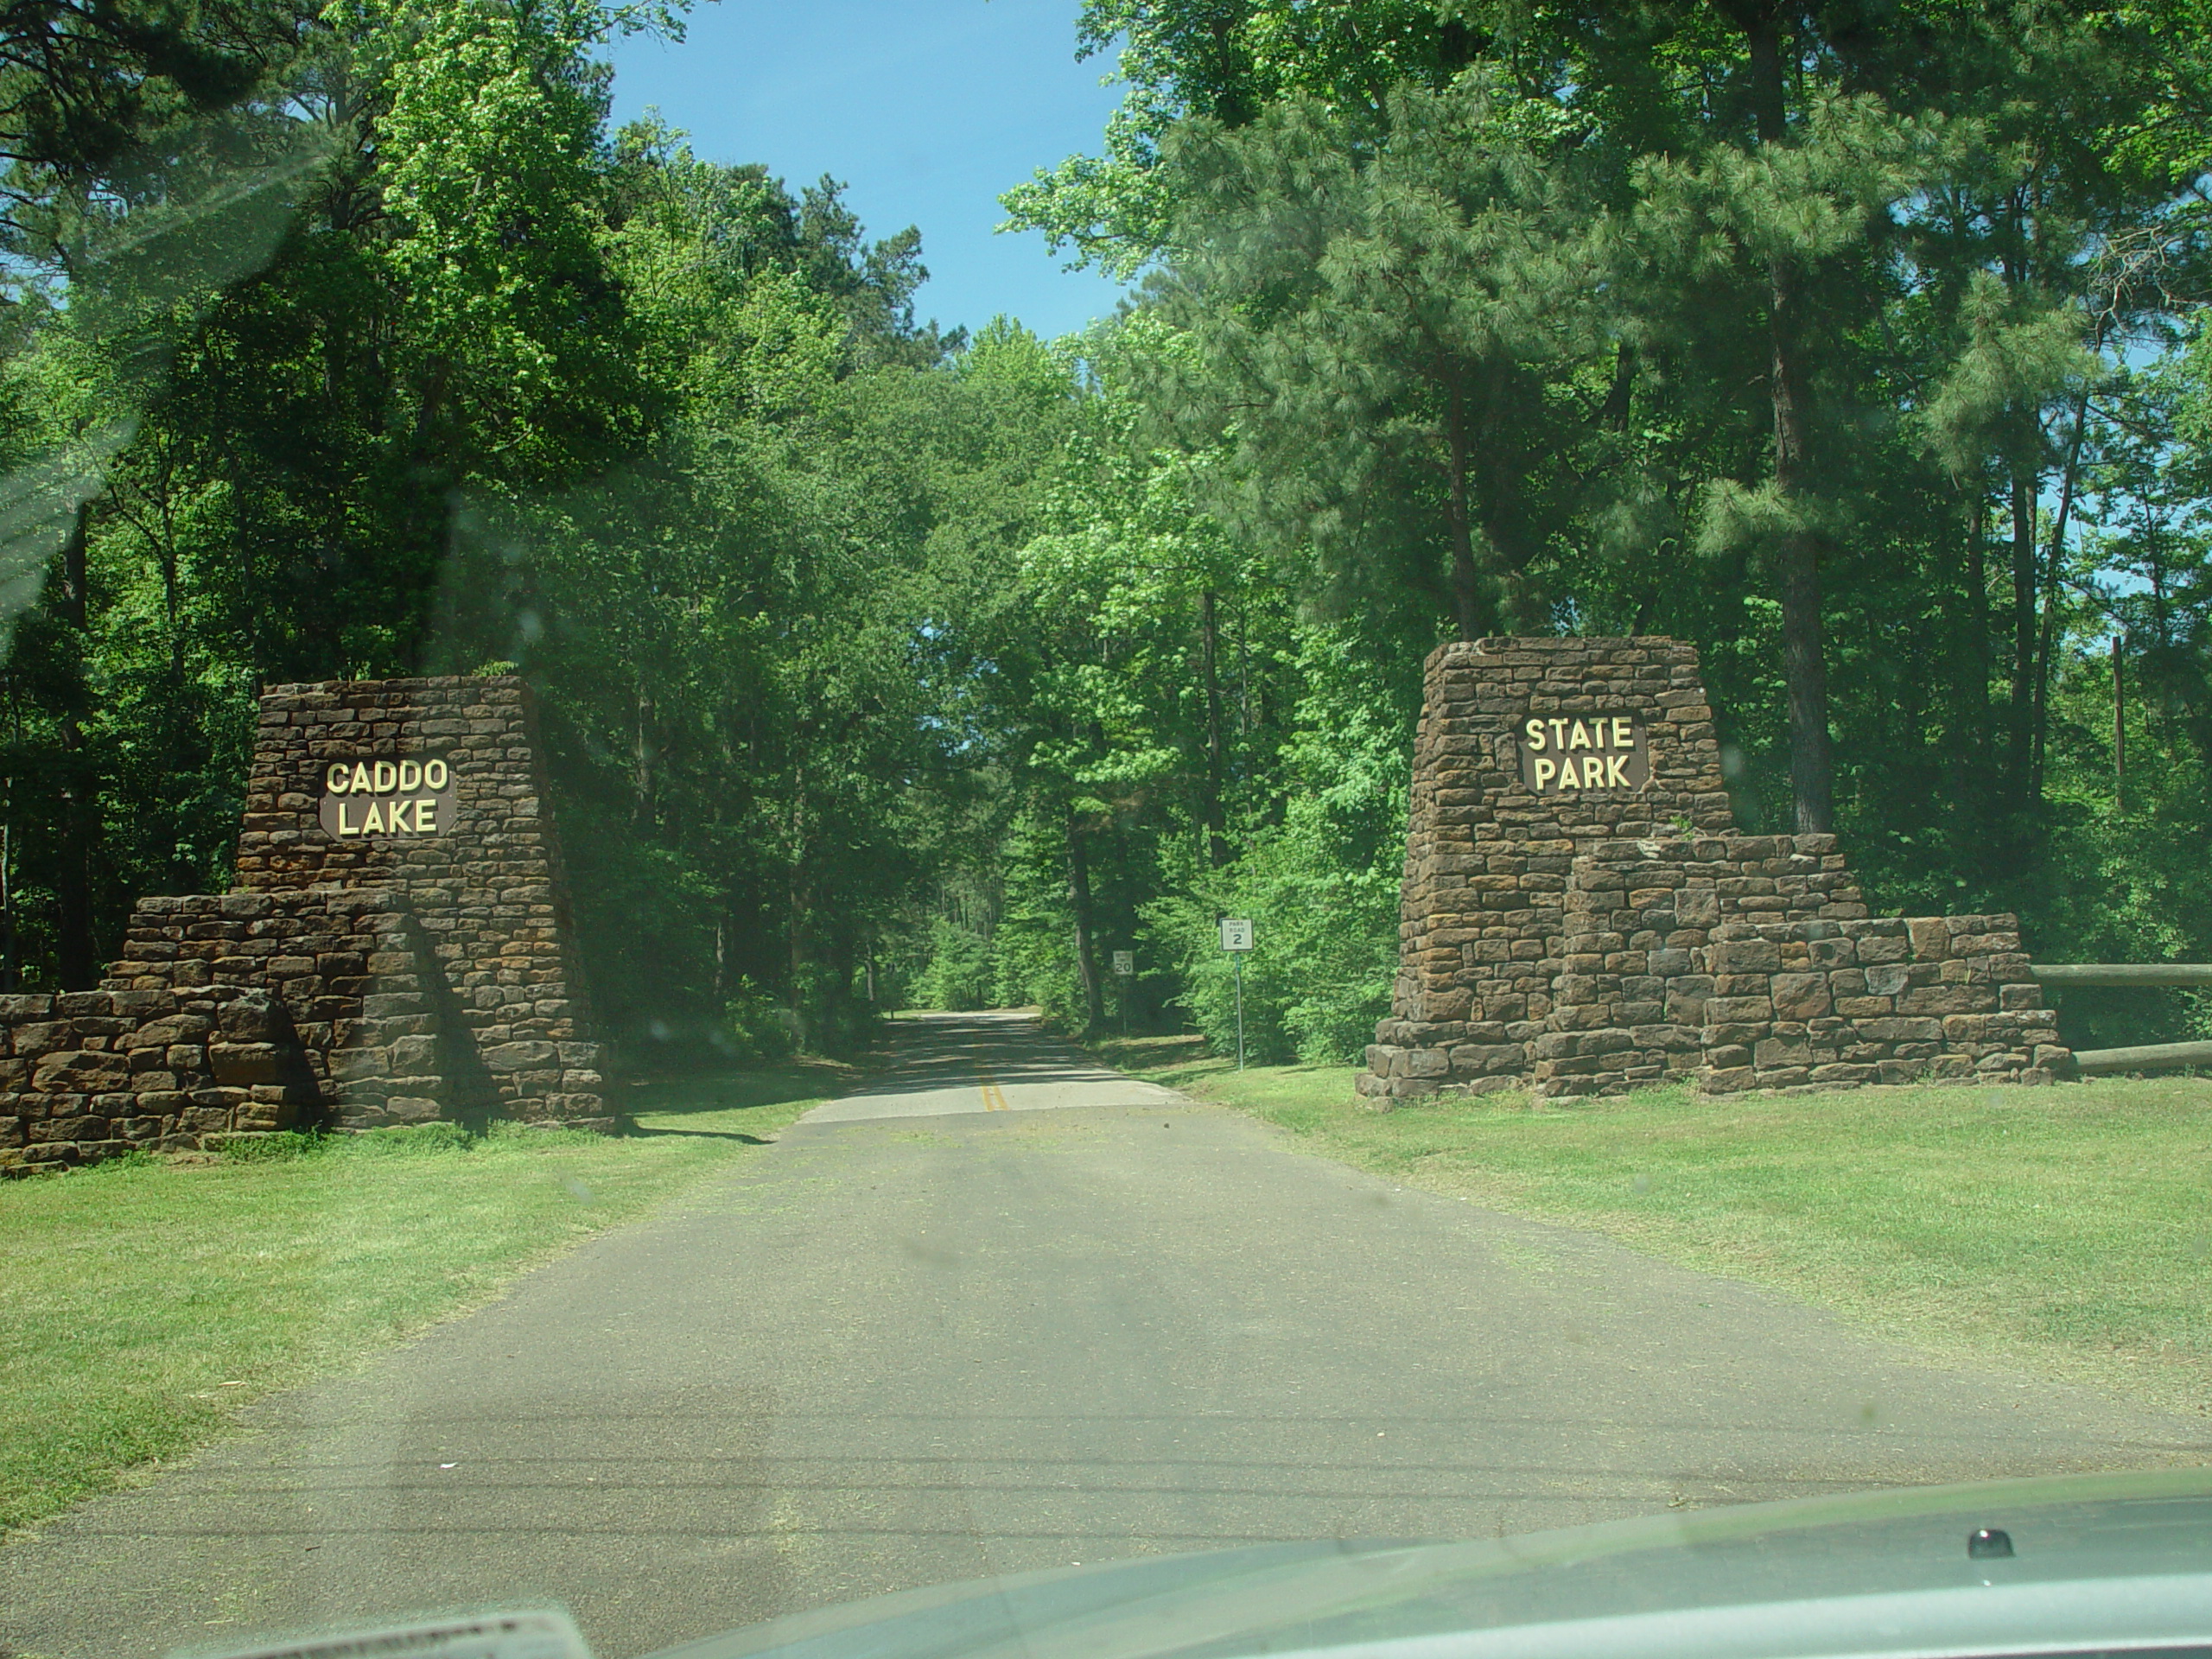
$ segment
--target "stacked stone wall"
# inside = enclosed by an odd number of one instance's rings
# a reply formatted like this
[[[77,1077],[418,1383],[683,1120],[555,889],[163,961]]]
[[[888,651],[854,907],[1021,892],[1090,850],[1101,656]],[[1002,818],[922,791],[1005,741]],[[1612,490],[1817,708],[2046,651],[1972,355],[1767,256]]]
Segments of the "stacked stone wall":
[[[99,990],[70,994],[0,995],[0,1167],[51,1167],[92,1162],[133,1150],[198,1148],[208,1136],[281,1130],[313,1120],[320,1091],[283,1002],[262,988],[207,983],[184,990]]]
[[[1726,989],[1751,992],[1749,982],[1716,976],[1714,963],[1726,952],[1714,944],[1741,917],[1833,930],[1866,913],[1830,836],[1748,837],[1730,836],[1685,840],[1603,842],[1573,864],[1560,975],[1545,1031],[1532,1040],[1529,1075],[1541,1095],[1569,1096],[1681,1077],[1703,1071],[1707,1003]]]
[[[1537,1094],[1554,1096],[1598,1093],[1664,1080],[1693,1079],[1710,1092],[1980,1077],[2002,1081],[2045,1082],[2065,1062],[2011,916],[1904,919],[1869,917],[1830,836],[1606,843],[1576,864],[1567,952],[1548,1029],[1533,1041],[1529,1076]]]
[[[440,975],[419,921],[388,891],[330,887],[304,892],[148,898],[136,906],[124,950],[103,985],[116,990],[173,989],[183,993],[201,986],[266,987],[275,991],[288,1009],[311,1066],[327,1127],[353,1131],[448,1118],[468,1122],[488,1116],[503,1103],[495,1077],[458,1037],[459,1022],[437,995]]]
[[[1711,951],[1717,981],[1736,995],[1708,1004],[1700,1084],[1710,1091],[1949,1079],[2040,1084],[2063,1075],[2071,1061],[2021,949],[2017,916],[1998,914],[1796,924],[1732,923],[1718,931]]]
[[[1379,1104],[1433,1093],[1525,1089],[1551,1096],[1614,1093],[1662,1080],[1693,1080],[1707,1090],[1814,1088],[1966,1075],[2033,1084],[2063,1074],[2069,1062],[2022,953],[2016,918],[1873,918],[1832,836],[1746,836],[1735,833],[1694,652],[1676,640],[1637,639],[1486,640],[1442,647],[1429,658],[1402,894],[1401,971],[1357,1089]],[[1595,726],[1615,716],[1639,725],[1649,757],[1648,779],[1546,794],[1530,785],[1522,747],[1565,717]]]

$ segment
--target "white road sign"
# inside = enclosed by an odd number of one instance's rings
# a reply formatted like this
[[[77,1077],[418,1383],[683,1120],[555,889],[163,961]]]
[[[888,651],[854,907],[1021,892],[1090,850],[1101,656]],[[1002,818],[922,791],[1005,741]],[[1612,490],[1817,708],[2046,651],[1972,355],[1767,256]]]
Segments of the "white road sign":
[[[1112,953],[1112,969],[1116,976],[1130,976],[1134,972],[1134,952],[1129,950],[1116,950]]]
[[[1236,952],[1250,951],[1254,947],[1254,924],[1249,919],[1236,919],[1224,918],[1219,922],[1221,945],[1225,951]]]

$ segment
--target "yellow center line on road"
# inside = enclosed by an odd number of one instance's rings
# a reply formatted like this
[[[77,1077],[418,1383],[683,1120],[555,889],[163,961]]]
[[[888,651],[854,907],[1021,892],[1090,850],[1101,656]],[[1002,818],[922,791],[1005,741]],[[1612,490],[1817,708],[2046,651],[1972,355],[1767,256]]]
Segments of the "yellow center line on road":
[[[982,1095],[985,1110],[1009,1110],[1010,1109],[1003,1092],[988,1065],[979,1065],[978,1071]]]

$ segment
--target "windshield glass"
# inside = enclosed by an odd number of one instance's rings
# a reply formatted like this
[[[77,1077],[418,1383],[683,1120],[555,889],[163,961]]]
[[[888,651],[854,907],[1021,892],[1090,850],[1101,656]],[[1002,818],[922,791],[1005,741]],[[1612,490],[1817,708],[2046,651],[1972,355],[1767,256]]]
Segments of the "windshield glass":
[[[1961,1481],[2199,1467],[2212,1377],[2212,349],[2203,335],[2212,41],[2198,9],[1267,0],[608,4],[597,0],[23,0],[0,28],[0,1656],[153,1656],[463,1609],[565,1609],[601,1659],[958,1581],[1117,1564],[1134,1575],[996,1608],[1016,1624],[1164,1596],[1115,1651],[1234,1639],[1187,1552],[1241,1550],[1236,1618],[1371,1634],[1387,1573],[1379,1541],[1455,1541]],[[1463,1587],[1423,1603],[1429,1634],[1508,1603]]]

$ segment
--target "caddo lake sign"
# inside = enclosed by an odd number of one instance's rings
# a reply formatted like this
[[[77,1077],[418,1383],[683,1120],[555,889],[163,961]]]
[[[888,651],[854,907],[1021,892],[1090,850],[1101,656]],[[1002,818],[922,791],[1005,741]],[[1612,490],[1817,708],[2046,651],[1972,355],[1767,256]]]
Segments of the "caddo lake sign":
[[[1538,796],[1573,791],[1640,789],[1651,778],[1650,755],[1642,724],[1635,716],[1618,713],[1531,716],[1522,727],[1520,767],[1522,782]]]
[[[324,833],[340,839],[365,836],[433,836],[453,828],[459,807],[450,764],[445,759],[378,758],[331,760],[325,771],[318,817]]]
[[[0,1166],[88,1163],[140,1147],[191,1149],[217,1136],[312,1127],[354,1131],[444,1118],[612,1128],[555,825],[546,803],[535,707],[519,678],[471,676],[276,685],[264,690],[229,893],[141,898],[131,914],[122,955],[94,992],[0,996],[0,1036],[15,1072],[0,1079]]]

